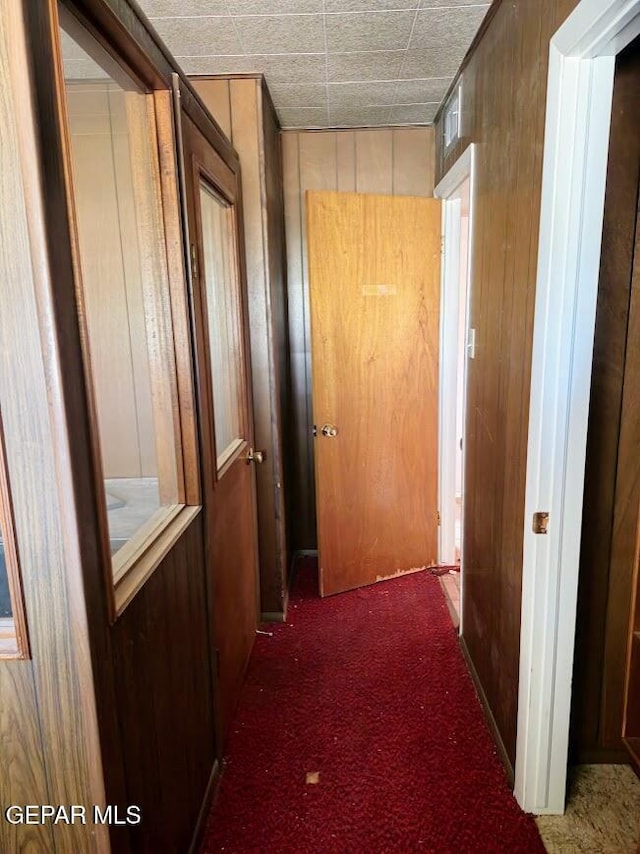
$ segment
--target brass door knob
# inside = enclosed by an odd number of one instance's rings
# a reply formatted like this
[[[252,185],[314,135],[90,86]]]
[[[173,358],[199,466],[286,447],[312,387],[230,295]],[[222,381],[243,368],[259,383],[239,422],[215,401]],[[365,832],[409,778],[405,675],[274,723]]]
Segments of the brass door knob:
[[[250,448],[247,454],[246,458],[248,463],[253,462],[260,464],[263,463],[266,457],[266,452],[264,451],[255,450],[252,448]]]
[[[335,438],[338,434],[338,429],[334,425],[328,424],[322,425],[321,431],[322,435],[329,438]]]

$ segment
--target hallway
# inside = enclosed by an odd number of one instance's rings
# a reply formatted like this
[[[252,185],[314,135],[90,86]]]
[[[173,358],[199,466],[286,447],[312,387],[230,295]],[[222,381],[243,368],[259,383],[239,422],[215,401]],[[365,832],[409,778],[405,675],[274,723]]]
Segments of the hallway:
[[[482,847],[482,852],[544,852],[534,821],[522,813],[511,793],[467,671],[438,579],[422,572],[323,600],[318,597],[315,560],[307,558],[300,562],[286,624],[271,626],[257,639],[229,741],[226,765],[205,834],[202,852],[388,852],[428,851],[465,853]]]

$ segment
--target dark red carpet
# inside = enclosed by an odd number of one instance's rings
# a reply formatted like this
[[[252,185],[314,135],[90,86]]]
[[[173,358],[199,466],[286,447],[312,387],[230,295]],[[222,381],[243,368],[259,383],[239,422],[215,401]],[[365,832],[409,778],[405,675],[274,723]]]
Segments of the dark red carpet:
[[[441,853],[545,852],[533,819],[521,812],[510,792],[461,653],[438,580],[425,571],[328,599],[318,599],[315,573],[308,563],[299,570],[286,625],[266,627],[274,636],[258,636],[239,709],[228,745],[228,761],[206,830],[202,852],[326,853],[433,852]],[[319,774],[317,784],[307,782],[307,774]]]

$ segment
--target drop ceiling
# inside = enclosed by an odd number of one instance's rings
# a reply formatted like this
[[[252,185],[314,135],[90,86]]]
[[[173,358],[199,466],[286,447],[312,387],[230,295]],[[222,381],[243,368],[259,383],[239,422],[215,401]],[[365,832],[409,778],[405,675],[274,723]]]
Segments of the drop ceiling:
[[[430,124],[490,4],[476,0],[139,0],[141,6],[187,75],[262,72],[265,76],[283,128],[312,128]]]

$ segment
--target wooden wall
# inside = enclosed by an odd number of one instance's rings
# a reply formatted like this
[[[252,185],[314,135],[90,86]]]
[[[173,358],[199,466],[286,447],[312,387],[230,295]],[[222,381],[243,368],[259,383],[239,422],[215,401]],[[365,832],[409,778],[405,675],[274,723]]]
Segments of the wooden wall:
[[[577,0],[512,0],[495,2],[463,68],[462,139],[445,158],[441,149],[442,124],[436,123],[437,171],[438,181],[470,143],[477,143],[476,196],[469,325],[476,329],[476,358],[468,362],[467,414],[465,441],[464,559],[465,567],[463,641],[510,761],[515,759],[526,459],[531,358],[549,39],[573,8]]]
[[[78,545],[71,535],[70,509],[64,498],[69,472],[60,470],[55,450],[57,425],[53,412],[59,400],[58,378],[42,354],[51,346],[50,303],[45,294],[47,275],[43,261],[47,251],[40,206],[39,165],[34,146],[34,128],[20,0],[1,0],[0,5],[0,148],[3,152],[0,173],[0,272],[3,294],[0,322],[0,399],[31,650],[29,661],[0,661],[0,802],[4,807],[13,804],[102,804],[105,799],[86,616],[78,590]],[[82,825],[12,825],[0,819],[0,851],[91,852],[108,849],[108,829],[97,826],[90,835]],[[40,321],[47,336],[40,337]]]
[[[386,129],[342,131],[287,131],[282,134],[286,233],[289,331],[291,361],[290,442],[289,447],[292,542],[294,550],[316,549],[314,464],[313,455],[308,275],[305,224],[305,194],[307,190],[326,190],[397,195],[432,196],[434,184],[434,133],[432,128],[390,128]]]
[[[203,548],[202,513],[179,541],[117,621],[112,630],[112,649],[116,691],[115,698],[121,733],[123,763],[128,803],[141,806],[143,821],[130,829],[131,847],[138,852],[188,851],[196,826],[200,805],[204,802],[216,755],[212,678],[210,663]]]
[[[595,338],[586,462],[572,718],[573,753],[582,761],[626,757],[621,743],[624,675],[640,487],[640,410],[638,406],[638,372],[640,368],[640,306],[637,281],[632,285],[637,227],[640,168],[640,50],[637,43],[630,46],[617,60],[614,90]]]
[[[192,83],[213,116],[232,142],[241,160],[243,204],[249,304],[255,438],[256,448],[266,450],[266,460],[256,468],[262,613],[266,619],[282,619],[286,607],[289,554],[285,504],[286,416],[288,409],[288,341],[281,146],[278,120],[262,75],[255,76],[220,78],[193,78]]]

